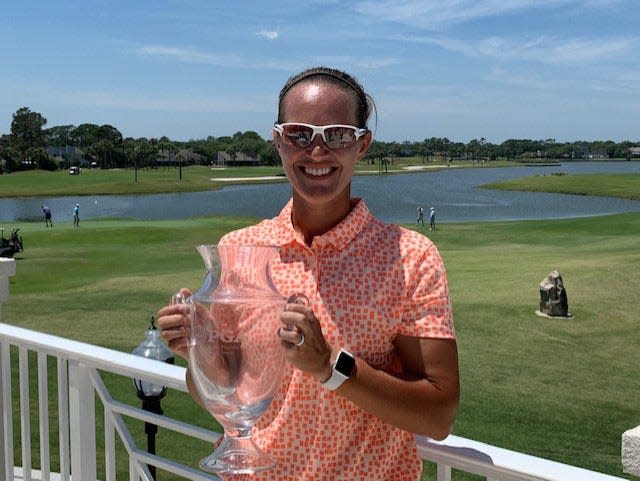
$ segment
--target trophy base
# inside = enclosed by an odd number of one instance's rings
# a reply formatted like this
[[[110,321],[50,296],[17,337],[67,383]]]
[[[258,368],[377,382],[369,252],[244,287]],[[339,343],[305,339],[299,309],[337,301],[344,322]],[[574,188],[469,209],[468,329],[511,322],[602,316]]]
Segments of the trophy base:
[[[277,463],[276,458],[265,453],[257,446],[250,436],[242,437],[225,436],[221,443],[212,454],[202,459],[199,463],[199,468],[207,472],[218,473],[241,474],[250,474],[273,468]]]

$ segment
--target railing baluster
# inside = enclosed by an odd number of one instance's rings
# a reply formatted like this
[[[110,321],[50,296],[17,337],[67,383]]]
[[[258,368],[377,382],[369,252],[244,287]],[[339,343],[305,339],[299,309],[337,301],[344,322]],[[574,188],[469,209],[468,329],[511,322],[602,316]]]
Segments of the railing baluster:
[[[62,358],[57,358],[57,365],[58,406],[59,443],[59,453],[60,475],[61,481],[70,481],[70,458],[69,447],[70,443],[69,434],[69,423],[68,380],[67,361]]]
[[[40,459],[41,481],[50,481],[50,452],[49,429],[48,388],[47,355],[39,351],[38,356],[38,387],[39,409],[40,433]]]
[[[0,441],[3,441],[0,445],[0,479],[5,479],[6,477],[7,464],[4,459],[4,446],[10,443],[13,443],[13,439],[9,438],[6,434],[4,427],[4,400],[2,394],[4,390],[3,386],[8,383],[5,379],[6,374],[2,364],[2,353],[4,350],[4,343],[0,341]]]
[[[2,440],[2,444],[0,446],[0,475],[0,479],[5,479],[5,474],[7,463],[5,463],[5,457],[4,446],[8,445],[8,440],[4,425],[4,400],[2,396],[3,391],[3,386],[6,382],[4,369],[2,369],[1,361],[2,357],[2,352],[4,348],[4,343],[0,343],[0,440]]]
[[[12,398],[11,372],[10,353],[10,345],[4,342],[0,344],[0,357],[2,384],[2,391],[0,392],[2,411],[1,413],[4,436],[3,443],[4,445],[2,450],[4,461],[1,469],[4,469],[4,479],[10,481],[14,481],[13,464],[14,455],[13,442],[13,421]]]
[[[19,376],[20,398],[21,428],[23,481],[31,481],[32,468],[31,459],[31,447],[30,416],[29,379],[28,356],[28,352],[27,348],[23,346],[19,346]]]
[[[140,481],[139,474],[138,476],[137,464],[134,458],[130,456],[129,461],[129,481]]]
[[[71,475],[74,480],[96,480],[96,449],[95,426],[95,399],[93,387],[90,380],[90,374],[91,368],[75,360],[69,360],[69,403],[71,454]]]
[[[12,406],[11,383],[10,343],[0,342],[0,436],[3,446],[0,446],[0,478],[9,481],[14,481],[13,466],[13,459],[14,455],[13,444],[13,427]],[[2,320],[2,303],[9,299],[9,277],[15,275],[16,271],[16,259],[0,258],[0,323]]]
[[[7,463],[4,462],[4,448],[9,442],[13,443],[13,439],[10,440],[5,434],[4,425],[4,399],[2,399],[2,394],[4,391],[3,387],[6,383],[4,378],[5,374],[4,369],[2,369],[2,352],[4,349],[4,343],[0,342],[0,440],[3,444],[0,444],[0,479],[5,479],[5,474]]]
[[[437,481],[450,481],[452,480],[451,475],[451,467],[447,465],[439,463],[437,465]]]
[[[116,481],[116,461],[115,438],[115,427],[112,421],[112,414],[110,408],[104,404],[104,408],[105,452],[105,481]]]

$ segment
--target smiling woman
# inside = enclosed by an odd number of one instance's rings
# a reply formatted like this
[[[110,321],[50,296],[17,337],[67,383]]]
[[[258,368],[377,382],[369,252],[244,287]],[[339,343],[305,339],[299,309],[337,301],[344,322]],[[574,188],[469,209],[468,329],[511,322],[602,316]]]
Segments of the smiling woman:
[[[275,397],[255,427],[254,439],[264,451],[278,459],[277,467],[250,479],[418,480],[423,466],[417,454],[413,432],[441,440],[449,434],[457,411],[459,392],[457,351],[447,279],[442,260],[434,244],[421,234],[375,219],[361,198],[351,198],[351,185],[356,164],[364,157],[373,137],[366,124],[374,104],[359,83],[346,72],[322,67],[306,70],[288,80],[280,93],[278,121],[273,128],[273,140],[291,187],[291,198],[278,216],[225,235],[218,244],[278,245],[279,257],[271,267],[273,283],[285,297],[297,292],[304,295],[310,303],[289,302],[279,317],[284,327],[275,331],[288,364]],[[180,306],[169,305],[158,311],[158,322],[168,343],[180,355],[188,320]],[[191,387],[191,394],[198,400],[198,393]]]

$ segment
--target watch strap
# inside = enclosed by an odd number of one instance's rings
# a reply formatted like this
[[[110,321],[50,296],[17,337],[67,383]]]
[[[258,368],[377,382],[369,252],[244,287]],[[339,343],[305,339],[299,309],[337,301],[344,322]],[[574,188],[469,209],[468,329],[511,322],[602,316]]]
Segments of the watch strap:
[[[330,378],[321,385],[328,390],[335,390],[339,388],[349,377],[340,373],[334,369]]]

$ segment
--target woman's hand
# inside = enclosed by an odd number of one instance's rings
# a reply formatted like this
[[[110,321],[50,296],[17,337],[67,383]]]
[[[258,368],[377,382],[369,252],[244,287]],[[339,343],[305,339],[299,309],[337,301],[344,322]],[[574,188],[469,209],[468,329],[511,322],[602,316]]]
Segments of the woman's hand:
[[[189,317],[190,305],[175,302],[175,295],[169,304],[158,311],[157,316],[158,325],[161,330],[161,335],[171,350],[176,354],[186,359],[188,355],[187,348],[189,333]],[[186,288],[182,288],[178,294],[185,299],[191,296],[191,291]]]
[[[317,378],[320,382],[324,382],[331,376],[332,368],[330,362],[332,347],[325,339],[319,322],[312,310],[306,303],[294,302],[289,301],[280,316],[283,326],[277,330],[287,361],[297,368]]]

